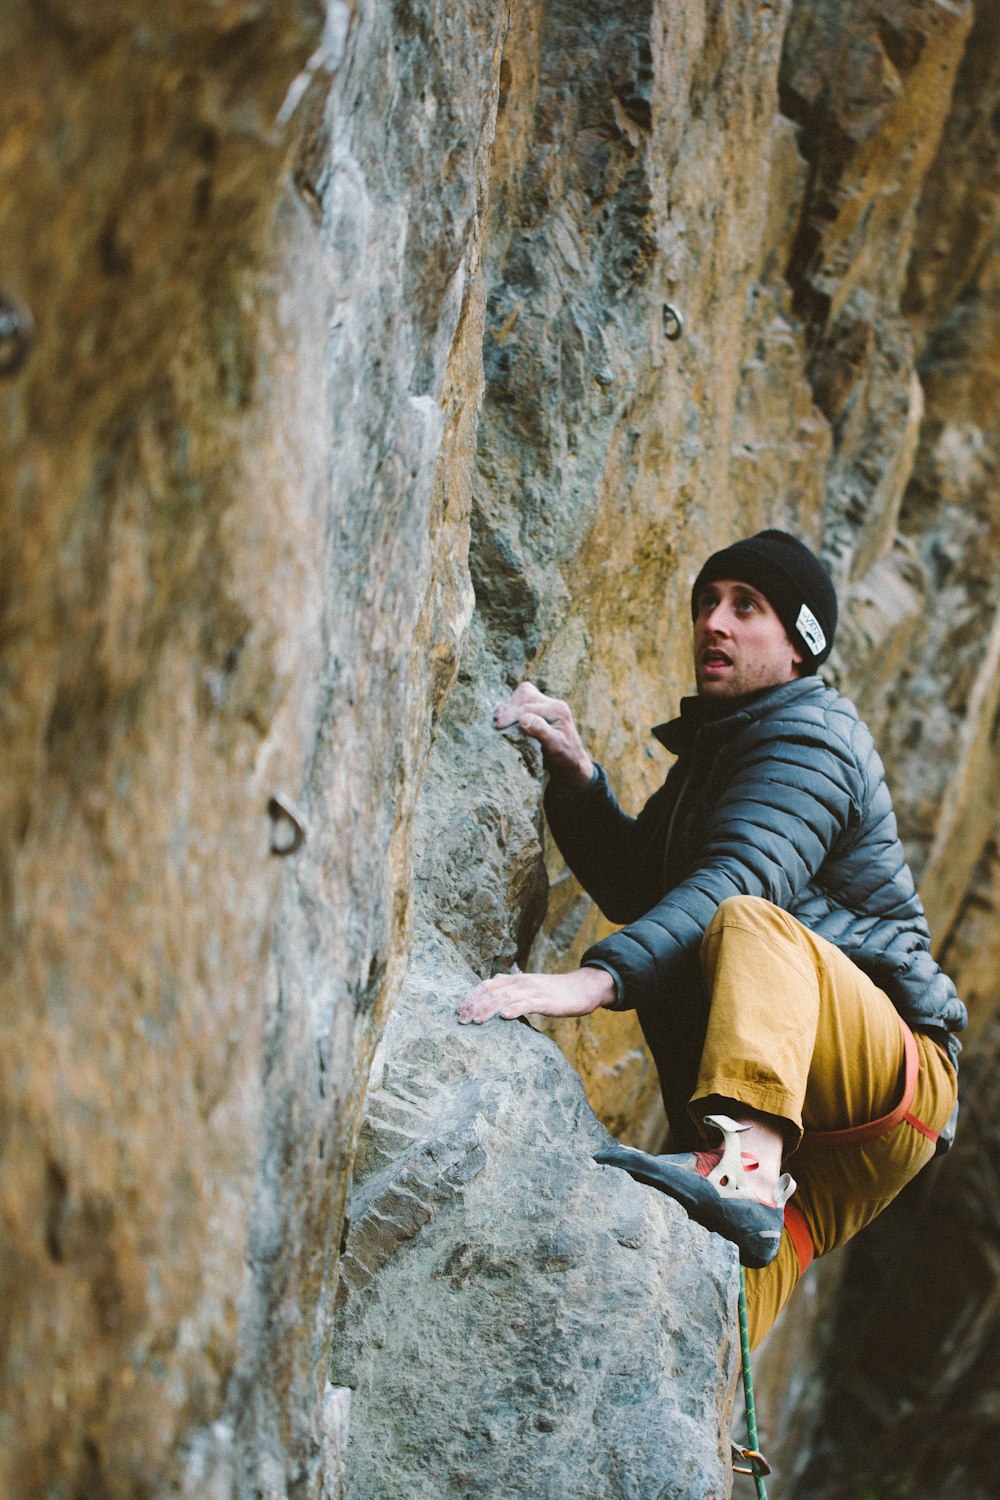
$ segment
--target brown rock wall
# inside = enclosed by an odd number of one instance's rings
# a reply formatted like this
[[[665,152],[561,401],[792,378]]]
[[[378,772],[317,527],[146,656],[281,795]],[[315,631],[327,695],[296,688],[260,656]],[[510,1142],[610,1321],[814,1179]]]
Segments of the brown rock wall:
[[[324,7],[165,7],[151,21],[117,8],[17,7],[6,27],[2,285],[32,308],[38,337],[25,367],[5,382],[3,710],[12,750],[3,787],[4,975],[4,1494],[333,1494],[346,1405],[325,1380],[329,1312],[360,1094],[408,944],[408,824],[435,709],[450,681],[472,601],[466,574],[468,475],[478,398],[482,317],[476,228],[498,19],[437,50],[438,70],[379,71],[387,33],[374,8],[336,6]],[[310,837],[285,870],[269,853],[271,792],[299,800]],[[379,77],[384,107],[400,112],[387,146],[364,127],[360,99]],[[448,157],[455,184],[424,213],[427,176]]]
[[[316,834],[288,880],[275,939],[275,999],[265,1039],[262,1155],[247,1255],[253,1279],[231,1403],[245,1465],[237,1486],[285,1483],[289,1493],[339,1493],[348,1402],[328,1382],[331,1319],[346,1195],[369,1066],[409,956],[411,914],[411,818],[424,771],[432,724],[453,679],[472,604],[467,568],[470,472],[480,391],[483,302],[479,249],[485,165],[492,127],[502,14],[470,17],[459,38],[450,34],[440,7],[406,8],[396,17],[372,5],[355,14],[321,124],[302,165],[315,196],[320,246],[332,303],[324,359],[329,495],[321,539],[324,576],[322,703],[316,715],[304,799]],[[452,173],[440,194],[427,194],[427,181],[446,159]],[[396,122],[384,139],[369,130],[369,109]]]
[[[31,308],[37,334],[25,366],[5,382],[2,506],[4,783],[2,792],[4,1145],[2,1182],[5,1430],[0,1484],[6,1493],[148,1494],[180,1469],[189,1432],[220,1409],[237,1336],[244,1253],[261,1125],[259,1004],[278,882],[265,807],[270,790],[298,786],[307,746],[293,705],[312,664],[280,650],[284,622],[307,639],[320,584],[303,543],[316,477],[299,439],[315,402],[301,374],[320,354],[296,308],[282,316],[267,241],[287,140],[274,123],[289,85],[317,43],[320,15],[306,5],[269,17],[235,4],[216,17],[222,40],[195,6],[150,21],[70,6],[12,7],[4,23],[3,288]],[[263,420],[270,438],[251,459],[245,434]],[[254,505],[257,483],[274,493],[274,507]],[[283,355],[292,380],[274,392]]]
[[[782,1409],[778,1493],[827,1497],[908,1480],[917,1457],[942,1496],[991,1494],[993,1470],[973,1456],[956,1466],[928,1433],[954,1430],[975,1456],[992,1399],[993,1214],[975,1165],[994,1135],[998,645],[996,116],[1000,85],[996,7],[911,0],[456,5],[452,0],[143,7],[56,0],[9,7],[0,41],[0,292],[30,308],[37,331],[21,369],[1,328],[0,608],[2,1031],[2,1482],[7,1494],[357,1496],[387,1492],[386,1455],[399,1454],[398,1493],[468,1493],[502,1474],[509,1493],[580,1494],[725,1493],[721,1430],[732,1387],[731,1256],[664,1206],[588,1165],[601,1129],[557,1051],[522,1027],[459,1035],[447,1019],[464,983],[512,962],[570,967],[604,926],[544,839],[537,753],[489,729],[492,701],[525,671],[568,698],[628,805],[637,806],[667,769],[646,733],[688,687],[687,590],[703,554],[738,532],[786,524],[825,550],[844,594],[844,624],[832,670],[873,722],[939,944],[973,1006],[964,1141],[858,1249],[804,1287],[794,1328],[763,1362],[764,1409]],[[663,1129],[655,1078],[633,1021],[605,1016],[551,1027],[603,1124],[650,1144]],[[293,860],[271,857],[267,798],[278,790],[301,804],[309,839]],[[609,1356],[588,1268],[610,1255],[618,1291]],[[345,1202],[359,1150],[331,1383],[327,1377]],[[876,1285],[887,1333],[873,1343],[855,1289]],[[956,1284],[928,1262],[938,1234],[964,1269]],[[653,1412],[674,1414],[655,1457],[641,1447]],[[824,1477],[825,1431],[836,1439],[841,1489]],[[665,303],[684,314],[684,338],[669,342]],[[865,1372],[842,1353],[864,1326]],[[812,1349],[808,1381],[789,1350]]]

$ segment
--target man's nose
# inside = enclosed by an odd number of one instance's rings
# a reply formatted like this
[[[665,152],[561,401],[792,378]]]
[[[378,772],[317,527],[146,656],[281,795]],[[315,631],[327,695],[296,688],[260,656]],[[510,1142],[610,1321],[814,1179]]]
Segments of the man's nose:
[[[708,611],[705,620],[705,627],[712,632],[725,634],[730,632],[731,621],[731,613],[723,600]]]

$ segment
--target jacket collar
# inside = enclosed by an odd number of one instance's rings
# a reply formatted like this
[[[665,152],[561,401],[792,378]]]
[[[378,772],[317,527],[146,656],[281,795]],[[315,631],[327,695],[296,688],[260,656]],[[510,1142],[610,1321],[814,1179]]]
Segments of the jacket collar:
[[[679,717],[652,728],[652,734],[671,753],[677,756],[692,748],[699,738],[713,742],[723,742],[739,729],[773,708],[785,706],[825,690],[825,684],[815,674],[754,692],[737,701],[704,699],[696,696],[681,699]]]

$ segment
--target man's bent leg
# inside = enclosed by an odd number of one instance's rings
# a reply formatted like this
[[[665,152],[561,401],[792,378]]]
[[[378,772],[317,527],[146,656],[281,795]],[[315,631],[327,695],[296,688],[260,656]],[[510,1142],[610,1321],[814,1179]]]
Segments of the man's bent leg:
[[[699,1119],[718,1099],[735,1100],[752,1110],[784,1120],[791,1147],[804,1130],[836,1129],[872,1120],[892,1107],[902,1078],[903,1044],[898,1016],[888,997],[841,952],[779,908],[757,897],[735,897],[721,904],[705,934],[700,956],[711,1001],[698,1082],[691,1103],[692,1114]]]
[[[713,1000],[693,1111],[698,1117],[721,1096],[785,1118],[793,1136],[802,1128],[807,1132],[790,1166],[799,1181],[777,1259],[763,1270],[746,1272],[751,1341],[758,1344],[788,1299],[812,1250],[821,1255],[845,1242],[880,1212],[934,1153],[933,1133],[945,1125],[955,1098],[955,1074],[940,1048],[928,1036],[915,1037],[921,1065],[909,1115],[925,1124],[930,1135],[905,1119],[880,1137],[846,1144],[824,1142],[821,1133],[864,1125],[889,1113],[900,1100],[904,1070],[904,1028],[888,997],[843,954],[774,906],[754,898],[737,898],[722,905],[707,933],[701,956]]]

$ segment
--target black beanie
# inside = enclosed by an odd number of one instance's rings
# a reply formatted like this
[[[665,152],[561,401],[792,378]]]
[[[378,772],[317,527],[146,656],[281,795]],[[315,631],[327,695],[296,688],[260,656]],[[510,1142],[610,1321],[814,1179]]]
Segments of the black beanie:
[[[770,528],[713,554],[702,567],[692,589],[692,619],[696,618],[698,594],[706,584],[724,579],[747,583],[764,595],[781,620],[792,643],[803,653],[802,675],[814,674],[832,650],[838,615],[837,597],[830,578],[821,561],[802,543],[787,532]]]

